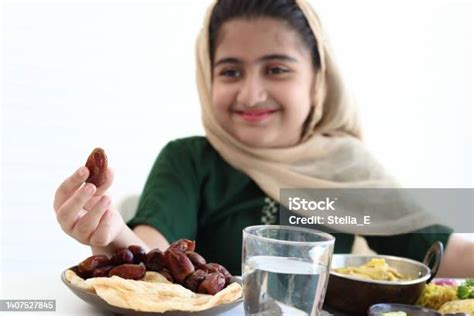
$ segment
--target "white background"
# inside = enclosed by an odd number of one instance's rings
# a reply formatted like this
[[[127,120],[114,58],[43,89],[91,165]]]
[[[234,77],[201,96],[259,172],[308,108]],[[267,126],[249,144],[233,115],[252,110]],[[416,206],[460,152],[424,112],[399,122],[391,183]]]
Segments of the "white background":
[[[4,286],[16,271],[15,278],[26,280],[29,272],[21,276],[18,271],[42,271],[56,273],[88,256],[89,249],[66,236],[57,225],[52,206],[54,191],[61,181],[82,165],[92,149],[97,146],[105,148],[116,177],[111,193],[117,208],[126,196],[140,193],[152,164],[161,148],[172,139],[203,133],[195,82],[194,43],[209,1],[53,1],[43,2],[3,1],[2,62],[2,207],[0,220],[2,297],[22,297]],[[349,87],[354,93],[362,113],[366,144],[383,164],[407,187],[473,187],[472,86],[472,1],[439,0],[395,1],[361,1],[321,0],[312,1],[329,35],[335,55]]]

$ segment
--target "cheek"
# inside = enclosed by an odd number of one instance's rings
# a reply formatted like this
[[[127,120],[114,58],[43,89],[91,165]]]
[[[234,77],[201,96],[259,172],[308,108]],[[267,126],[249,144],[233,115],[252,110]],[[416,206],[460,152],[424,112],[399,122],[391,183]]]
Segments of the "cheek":
[[[227,109],[230,107],[232,100],[232,95],[229,89],[218,84],[214,84],[212,91],[212,100],[213,108],[218,111],[222,111]]]
[[[280,91],[285,91],[285,93],[280,93],[280,99],[281,104],[285,104],[285,111],[289,114],[287,118],[292,120],[293,123],[303,123],[308,116],[311,108],[311,99],[307,89],[302,89],[302,85],[298,84],[293,84],[288,86],[284,89],[280,89]]]

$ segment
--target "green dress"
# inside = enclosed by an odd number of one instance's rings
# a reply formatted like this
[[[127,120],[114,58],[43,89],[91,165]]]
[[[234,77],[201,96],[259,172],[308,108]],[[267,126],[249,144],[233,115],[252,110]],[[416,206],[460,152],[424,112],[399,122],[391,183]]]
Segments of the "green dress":
[[[267,196],[250,177],[230,166],[211,145],[206,138],[196,136],[173,141],[167,144],[160,153],[153,166],[141,195],[136,215],[127,223],[130,228],[140,225],[149,225],[155,228],[171,242],[181,238],[196,240],[196,251],[205,257],[208,262],[217,262],[223,264],[232,274],[241,275],[242,229],[248,226],[262,224],[278,224],[278,203]],[[439,240],[445,245],[451,232],[449,228],[441,226],[431,226],[421,232],[392,236],[376,237],[370,236],[366,237],[369,246],[378,253],[394,255],[420,260],[434,241]],[[353,234],[336,234],[335,253],[347,253],[351,251],[354,238]]]

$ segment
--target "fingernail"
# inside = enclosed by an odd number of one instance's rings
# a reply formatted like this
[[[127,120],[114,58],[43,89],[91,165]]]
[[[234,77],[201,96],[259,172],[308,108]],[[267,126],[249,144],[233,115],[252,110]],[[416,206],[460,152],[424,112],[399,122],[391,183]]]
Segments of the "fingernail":
[[[81,177],[83,177],[85,174],[85,169],[84,167],[80,167],[77,171],[77,174]]]

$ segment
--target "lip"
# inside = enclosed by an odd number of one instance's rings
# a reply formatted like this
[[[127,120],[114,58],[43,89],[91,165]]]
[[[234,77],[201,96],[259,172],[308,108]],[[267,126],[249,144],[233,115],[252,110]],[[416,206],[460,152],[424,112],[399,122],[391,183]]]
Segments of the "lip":
[[[265,120],[272,116],[272,115],[278,111],[279,110],[273,109],[255,109],[251,110],[237,110],[233,112],[236,114],[245,121],[248,122],[260,122]]]

